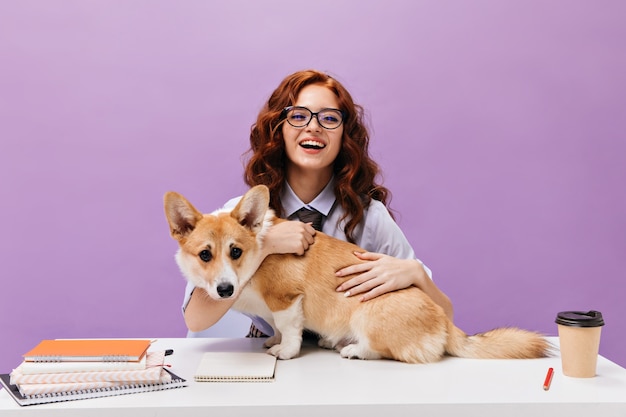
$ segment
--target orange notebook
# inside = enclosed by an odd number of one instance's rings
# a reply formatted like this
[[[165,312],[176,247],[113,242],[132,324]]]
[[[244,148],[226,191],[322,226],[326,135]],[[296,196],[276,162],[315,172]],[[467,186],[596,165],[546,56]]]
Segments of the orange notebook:
[[[56,339],[52,340],[43,340],[31,350],[23,355],[25,361],[35,362],[91,361],[125,362],[139,361],[146,353],[151,343],[149,339]]]

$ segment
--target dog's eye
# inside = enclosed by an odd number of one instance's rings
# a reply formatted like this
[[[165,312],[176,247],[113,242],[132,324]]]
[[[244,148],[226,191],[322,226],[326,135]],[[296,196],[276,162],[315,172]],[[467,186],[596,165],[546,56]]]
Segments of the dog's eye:
[[[239,258],[242,254],[242,249],[236,247],[232,247],[230,253],[231,258],[235,260]]]
[[[208,262],[212,259],[212,255],[210,251],[206,249],[200,252],[198,256],[199,256],[201,260],[205,262]]]

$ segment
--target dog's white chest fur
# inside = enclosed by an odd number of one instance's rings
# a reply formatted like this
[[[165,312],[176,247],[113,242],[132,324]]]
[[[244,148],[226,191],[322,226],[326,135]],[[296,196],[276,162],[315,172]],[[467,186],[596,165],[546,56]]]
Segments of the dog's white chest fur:
[[[251,285],[247,285],[242,291],[234,305],[233,304],[233,309],[251,315],[261,317],[274,328],[273,316],[271,311],[262,297]]]

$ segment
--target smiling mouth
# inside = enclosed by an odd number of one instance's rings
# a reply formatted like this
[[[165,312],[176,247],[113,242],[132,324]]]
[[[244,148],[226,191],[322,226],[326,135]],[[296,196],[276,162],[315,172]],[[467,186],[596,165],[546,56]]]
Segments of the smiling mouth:
[[[306,140],[302,142],[301,141],[300,146],[306,149],[321,149],[326,148],[324,144],[320,142],[311,140]]]

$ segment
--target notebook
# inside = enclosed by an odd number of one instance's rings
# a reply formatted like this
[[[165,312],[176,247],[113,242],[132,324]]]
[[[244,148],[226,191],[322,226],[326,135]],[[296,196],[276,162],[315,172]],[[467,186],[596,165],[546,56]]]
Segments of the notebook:
[[[138,361],[143,357],[152,342],[146,339],[55,339],[53,340],[43,340],[36,346],[28,352],[23,355],[25,361],[38,362],[86,361]]]
[[[147,358],[144,369],[136,370],[117,370],[87,371],[47,373],[24,373],[23,370],[24,365],[50,365],[47,363],[42,363],[24,362],[14,369],[10,374],[11,379],[9,383],[18,385],[29,384],[49,384],[72,383],[101,382],[156,382],[160,380],[164,363],[165,351],[147,352]]]
[[[10,383],[17,385],[19,391],[23,396],[46,395],[68,392],[82,392],[97,389],[123,387],[131,384],[135,385],[164,384],[171,382],[171,374],[161,367],[157,367],[150,371],[154,375],[147,375],[143,376],[139,375],[131,376],[125,380],[120,377],[106,378],[100,378],[88,380],[83,380],[65,381],[38,383],[18,383],[10,373],[11,378]]]
[[[205,352],[202,357],[201,361],[194,375],[194,380],[200,382],[270,382],[274,380],[277,358],[267,353],[257,352]]]
[[[86,390],[30,395],[23,395],[17,386],[10,383],[10,374],[0,374],[0,382],[15,401],[21,406],[87,399],[138,393],[163,390],[188,386],[186,381],[163,367],[163,371],[170,375],[169,382],[163,383],[131,383],[121,386],[95,388]]]
[[[23,361],[18,367],[21,373],[26,375],[35,374],[78,372],[85,372],[112,371],[141,370],[146,369],[146,365],[147,355],[145,355],[138,361],[127,362],[125,361],[108,362],[88,361],[76,361],[54,362],[33,362]]]

